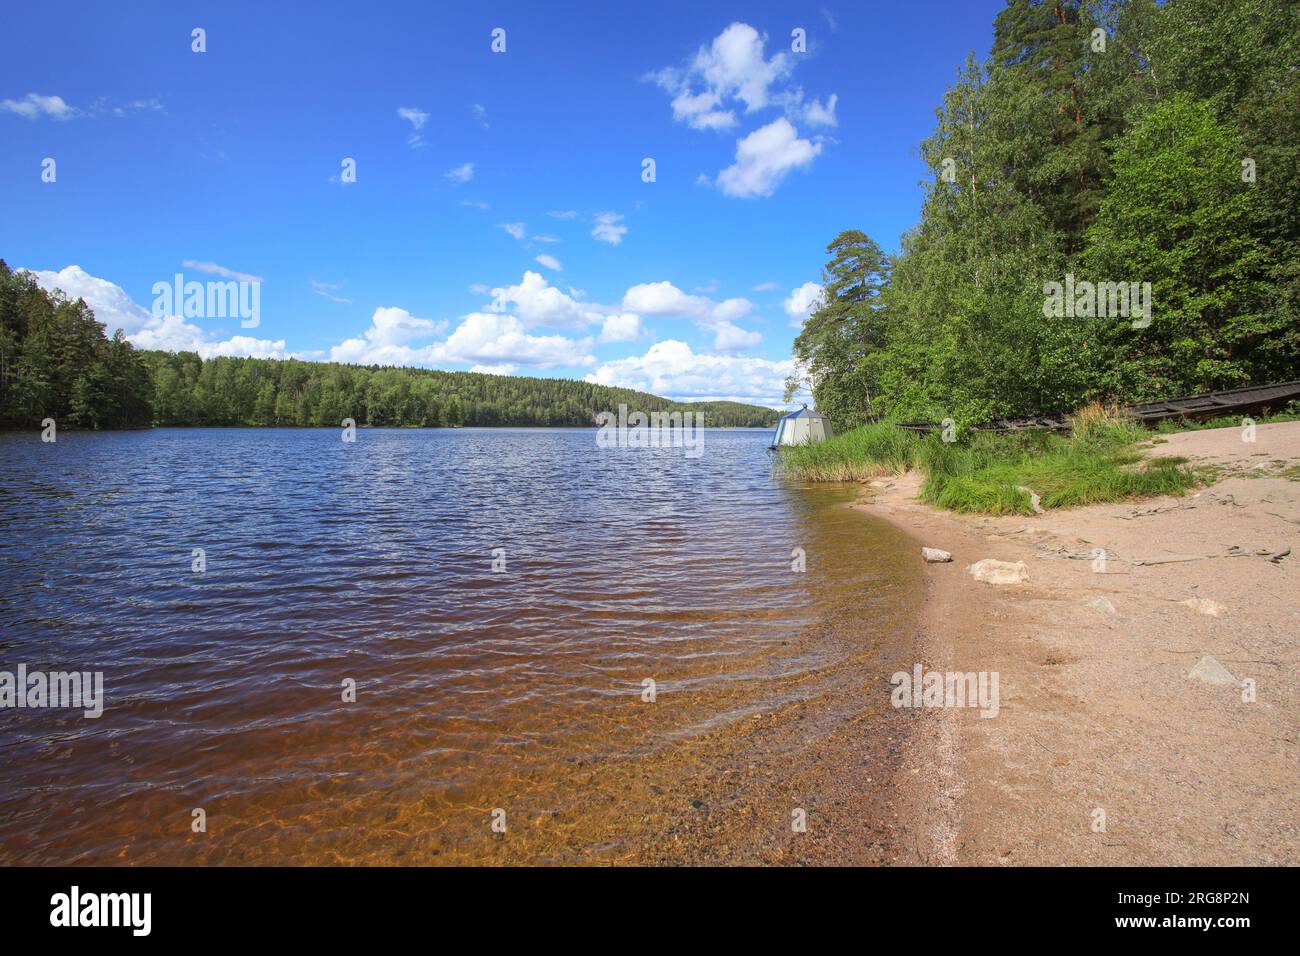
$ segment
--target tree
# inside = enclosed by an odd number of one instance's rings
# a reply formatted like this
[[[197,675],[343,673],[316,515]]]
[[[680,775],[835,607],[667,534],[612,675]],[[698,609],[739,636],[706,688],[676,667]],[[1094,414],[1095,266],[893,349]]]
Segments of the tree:
[[[861,231],[850,230],[840,233],[826,248],[832,257],[823,270],[823,288],[821,302],[805,323],[794,342],[794,356],[809,378],[818,407],[842,429],[867,421],[874,413],[870,396],[874,386],[867,357],[885,344],[879,305],[881,294],[888,281],[889,263],[877,244]]]
[[[1097,385],[1105,393],[1140,399],[1243,385],[1255,379],[1259,363],[1255,354],[1271,337],[1288,333],[1278,316],[1264,311],[1267,291],[1261,278],[1266,266],[1264,247],[1251,231],[1258,220],[1258,193],[1241,178],[1243,147],[1238,131],[1216,122],[1212,106],[1181,93],[1150,108],[1115,147],[1112,176],[1096,222],[1089,232],[1085,262],[1092,281],[1151,283],[1151,326],[1139,330],[1112,317],[1095,319],[1095,339],[1116,356]]]

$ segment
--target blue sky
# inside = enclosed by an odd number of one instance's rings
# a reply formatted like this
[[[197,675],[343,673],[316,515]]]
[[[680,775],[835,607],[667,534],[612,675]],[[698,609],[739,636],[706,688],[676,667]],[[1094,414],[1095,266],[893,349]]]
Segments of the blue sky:
[[[7,11],[0,47],[0,258],[90,302],[101,319],[146,347],[482,370],[589,379],[686,399],[725,397],[775,405],[803,308],[813,298],[828,242],[843,228],[861,228],[891,251],[918,216],[924,168],[916,146],[933,129],[935,108],[967,52],[986,53],[1000,0],[937,0],[933,3],[656,3],[312,4],[309,14],[264,4],[22,4]],[[179,273],[188,281],[259,281],[259,323],[246,329],[237,318],[155,314],[154,285]],[[356,182],[340,181],[343,159],[356,160]],[[795,28],[806,30],[807,53],[790,49]],[[206,53],[191,50],[196,26],[206,31]],[[505,53],[490,49],[495,28],[505,30]],[[655,162],[655,182],[642,181],[646,157]],[[43,181],[44,160],[54,159],[54,182]]]

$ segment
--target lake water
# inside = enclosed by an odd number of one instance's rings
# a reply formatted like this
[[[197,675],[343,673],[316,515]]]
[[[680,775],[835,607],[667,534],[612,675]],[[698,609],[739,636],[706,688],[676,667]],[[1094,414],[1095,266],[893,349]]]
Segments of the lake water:
[[[594,429],[362,430],[347,444],[336,429],[158,429],[123,433],[63,433],[50,445],[32,433],[0,435],[0,671],[102,671],[106,704],[98,720],[68,709],[0,709],[0,863],[418,863],[621,859],[674,820],[673,783],[706,779],[732,725],[826,694],[828,678],[896,634],[917,600],[916,581],[897,569],[908,540],[847,505],[853,489],[792,487],[773,472],[766,430],[709,430],[698,459],[680,449],[598,448]],[[804,549],[807,573],[791,570],[795,548]],[[205,570],[193,571],[195,549],[203,549]],[[191,825],[201,807],[207,832]]]

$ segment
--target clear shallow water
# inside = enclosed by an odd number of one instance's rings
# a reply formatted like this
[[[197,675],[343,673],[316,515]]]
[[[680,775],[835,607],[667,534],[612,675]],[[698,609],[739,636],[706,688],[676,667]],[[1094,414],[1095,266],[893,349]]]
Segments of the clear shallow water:
[[[690,760],[687,740],[815,691],[817,675],[846,655],[844,643],[809,639],[810,627],[830,607],[882,632],[902,614],[909,594],[890,569],[903,542],[843,505],[851,491],[790,488],[772,475],[765,431],[708,431],[699,459],[676,449],[599,449],[592,430],[360,430],[355,445],[341,442],[337,430],[161,429],[111,434],[65,433],[48,446],[34,434],[0,434],[0,670],[103,670],[107,705],[97,721],[68,710],[0,710],[0,862],[423,862],[441,846],[472,860],[493,808],[579,806],[572,768],[607,761],[625,766],[668,748]],[[622,822],[606,815],[583,840],[616,842]],[[207,811],[209,833],[191,833],[191,809]],[[791,550],[805,548],[809,573],[791,573]],[[191,571],[193,548],[205,549],[206,572]],[[343,680],[356,681],[357,702],[341,701]],[[642,701],[644,679],[656,680],[657,702]],[[505,573],[491,570],[496,548],[504,548]]]

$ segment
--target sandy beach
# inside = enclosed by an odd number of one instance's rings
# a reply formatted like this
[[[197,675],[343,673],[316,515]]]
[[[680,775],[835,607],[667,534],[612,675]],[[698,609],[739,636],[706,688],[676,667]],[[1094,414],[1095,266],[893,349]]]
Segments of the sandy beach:
[[[1297,637],[1300,632],[1300,555],[1283,553],[1295,545],[1300,524],[1300,422],[1259,426],[1253,444],[1236,428],[1188,432],[1157,439],[1151,454],[1183,456],[1218,468],[1218,481],[1182,498],[1161,498],[1010,517],[963,516],[939,512],[915,499],[921,481],[915,473],[875,482],[857,506],[896,524],[923,545],[951,551],[952,563],[923,565],[929,586],[916,643],[927,670],[1000,673],[1000,714],[984,720],[975,709],[911,709],[914,720],[896,780],[900,865],[1294,865],[1300,861],[1300,810],[1294,801],[1300,751]],[[1002,586],[975,580],[967,566],[986,558],[1025,563],[1027,580]],[[1199,665],[1217,684],[1189,674]]]

